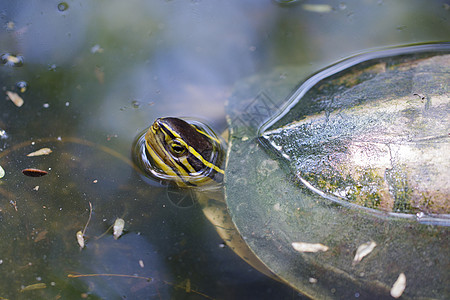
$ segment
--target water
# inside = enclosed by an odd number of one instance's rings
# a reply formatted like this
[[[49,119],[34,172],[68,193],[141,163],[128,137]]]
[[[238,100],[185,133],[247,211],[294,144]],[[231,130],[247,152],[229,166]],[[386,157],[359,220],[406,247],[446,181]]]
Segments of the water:
[[[5,175],[0,181],[0,273],[4,279],[0,284],[0,297],[11,299],[80,299],[116,298],[139,299],[233,299],[237,298],[300,299],[297,292],[254,271],[223,244],[198,207],[190,204],[184,208],[174,206],[167,195],[170,191],[156,183],[149,184],[130,164],[132,141],[159,116],[189,116],[204,120],[219,132],[225,129],[224,103],[233,90],[234,84],[249,76],[269,71],[280,65],[306,65],[313,70],[318,70],[344,57],[366,50],[391,45],[447,39],[450,31],[449,8],[445,1],[356,1],[323,1],[327,8],[313,9],[303,6],[304,2],[280,3],[273,1],[192,1],[188,2],[108,1],[87,2],[3,1],[0,5],[0,52],[2,59],[0,70],[0,85],[6,100],[6,91],[17,93],[25,102],[20,108],[8,100],[0,104],[0,160]],[[125,219],[125,234],[116,241],[108,229],[117,217]],[[89,201],[93,206],[92,217],[85,233],[86,247],[80,250],[74,234],[85,226],[89,216]],[[25,177],[20,170],[33,167],[48,171],[48,175],[38,178]],[[48,156],[28,158],[26,154],[47,146],[54,151]],[[130,276],[67,277],[81,274],[112,274]]]

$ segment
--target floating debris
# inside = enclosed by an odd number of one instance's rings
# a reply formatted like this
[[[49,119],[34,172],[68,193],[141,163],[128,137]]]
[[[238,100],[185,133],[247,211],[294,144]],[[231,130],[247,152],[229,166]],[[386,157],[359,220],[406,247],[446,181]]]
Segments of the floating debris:
[[[17,205],[17,201],[10,200],[10,204],[14,207],[15,211],[18,211]]]
[[[153,281],[153,278],[149,277],[144,277],[135,275],[119,274],[68,274],[67,277],[70,278],[92,277],[121,277],[130,278],[143,279],[148,281],[149,282]]]
[[[24,103],[24,101],[17,93],[9,91],[6,91],[6,93],[8,97],[17,107],[21,107]]]
[[[404,273],[400,273],[399,277],[393,285],[390,291],[391,296],[395,298],[399,298],[403,293],[406,287],[406,277]]]
[[[16,84],[17,87],[21,93],[22,93],[26,92],[28,85],[29,84],[25,81],[18,81]]]
[[[5,130],[0,129],[0,138],[3,139],[7,138],[8,136]]]
[[[139,260],[139,266],[142,268],[144,268],[144,264],[143,260]]]
[[[376,244],[374,241],[370,241],[360,245],[357,249],[353,262],[354,265],[361,261],[364,257],[371,253],[376,246]]]
[[[76,233],[76,235],[77,241],[80,247],[80,249],[84,248],[85,244],[83,235],[84,235],[82,231],[81,230]]]
[[[76,234],[77,241],[80,247],[80,250],[84,248],[85,244],[84,237],[86,231],[91,219],[92,215],[92,205],[90,201],[89,204],[90,210],[88,219],[83,230],[84,231],[78,231]]]
[[[40,156],[44,155],[48,155],[53,152],[52,151],[50,148],[42,148],[38,150],[31,153],[27,154],[28,157]]]
[[[35,283],[37,284],[33,284],[23,287],[21,290],[21,292],[35,290],[39,289],[43,289],[47,287],[45,283]]]
[[[95,54],[96,53],[103,53],[104,49],[99,45],[98,44],[94,45],[91,49],[91,53]]]
[[[35,186],[33,189],[34,191],[38,191],[39,189],[39,185]]]
[[[299,0],[274,0],[277,2],[282,5],[288,5],[293,4],[299,2]]]
[[[5,172],[3,168],[0,166],[0,178],[3,178],[5,176]]]
[[[311,277],[310,276],[309,281],[312,285],[313,284],[317,283],[319,281],[315,278]]]
[[[311,243],[297,242],[293,242],[292,245],[293,249],[299,252],[317,252],[321,251],[324,252],[328,250],[330,248],[320,243]]]
[[[7,66],[15,67],[19,67],[23,65],[23,56],[17,56],[7,53],[6,53],[2,55],[1,56],[0,58],[2,63]]]
[[[6,28],[8,30],[14,30],[15,26],[15,23],[13,21],[9,21],[8,23],[7,21]]]
[[[328,13],[332,11],[332,7],[330,5],[324,4],[305,4],[301,7],[306,11],[307,11],[319,13]]]
[[[32,168],[28,168],[23,170],[22,169],[22,173],[27,176],[34,177],[41,177],[48,174],[48,172],[44,170],[36,169]]]
[[[119,218],[118,217],[115,221],[113,228],[113,235],[116,240],[122,235],[125,223],[123,219]]]

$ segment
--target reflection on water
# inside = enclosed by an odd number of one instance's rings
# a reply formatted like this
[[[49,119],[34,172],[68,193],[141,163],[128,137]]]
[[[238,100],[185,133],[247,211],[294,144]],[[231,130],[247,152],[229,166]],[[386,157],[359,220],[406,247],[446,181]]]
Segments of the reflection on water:
[[[6,101],[0,101],[0,165],[6,174],[0,180],[0,272],[6,280],[0,282],[0,297],[11,299],[104,298],[194,298],[298,298],[297,293],[255,271],[226,248],[196,205],[182,208],[171,205],[166,187],[145,183],[129,162],[134,137],[159,116],[195,116],[208,121],[220,132],[225,123],[223,104],[235,83],[246,77],[287,64],[309,64],[312,69],[319,69],[338,59],[365,49],[395,44],[446,39],[449,33],[448,6],[445,2],[401,1],[390,3],[354,0],[339,4],[329,0],[330,12],[307,11],[300,5],[281,5],[274,1],[246,1],[134,2],[112,1],[89,2],[79,1],[55,2],[3,1],[0,5],[0,84]],[[86,247],[80,250],[74,233],[84,228],[89,216],[89,201],[93,206],[92,217],[85,234]],[[125,220],[125,234],[117,240],[113,239],[110,227],[118,216]],[[26,168],[36,168],[48,171],[48,175],[38,178],[25,177],[20,171]],[[69,278],[68,274],[126,274],[134,277],[101,276]],[[44,147],[51,148],[53,152],[47,156],[29,157],[25,155]],[[16,93],[25,102],[17,108],[6,95],[6,91]]]

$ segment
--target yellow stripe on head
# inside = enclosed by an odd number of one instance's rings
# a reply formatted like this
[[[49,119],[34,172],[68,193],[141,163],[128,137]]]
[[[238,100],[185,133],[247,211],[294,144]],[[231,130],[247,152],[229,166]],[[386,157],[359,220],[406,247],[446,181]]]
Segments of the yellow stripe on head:
[[[156,165],[160,169],[173,180],[182,182],[187,181],[183,178],[188,178],[189,174],[183,169],[178,167],[175,161],[167,151],[164,146],[159,135],[156,135],[151,137],[150,143],[146,135],[146,148],[151,157]]]
[[[175,118],[162,118],[156,120],[146,133],[145,138],[147,151],[151,157],[154,165],[165,174],[160,177],[174,180],[178,183],[187,183],[195,185],[214,180],[221,181],[224,171],[221,167],[224,155],[219,139],[215,137],[213,131],[203,130],[202,126],[193,125],[183,120]]]
[[[206,160],[193,148],[189,146],[188,145],[188,149],[190,153],[191,153],[198,159],[206,166],[213,169],[217,172],[223,174],[224,174],[224,170],[221,169],[215,165]]]
[[[223,174],[224,174],[224,171],[212,163],[207,160],[201,155],[192,147],[188,145],[185,141],[181,139],[180,135],[171,128],[164,124],[164,128],[169,131],[170,131],[172,135],[180,141],[188,150],[191,153],[198,159],[206,166],[213,169],[217,172]],[[218,143],[219,143],[219,140],[210,136],[210,135],[205,132],[200,130],[196,127],[191,125],[195,130],[210,139]]]

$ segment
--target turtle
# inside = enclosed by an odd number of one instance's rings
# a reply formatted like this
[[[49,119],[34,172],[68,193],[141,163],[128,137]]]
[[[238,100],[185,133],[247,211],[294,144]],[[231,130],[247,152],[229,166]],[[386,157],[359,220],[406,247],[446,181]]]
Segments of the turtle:
[[[268,74],[254,76],[237,84],[227,103],[228,132],[223,139],[207,126],[189,119],[170,117],[159,118],[137,138],[135,161],[147,175],[194,192],[205,214],[228,245],[240,256],[261,272],[292,287],[308,297],[317,299],[334,298],[445,298],[449,296],[448,284],[450,205],[450,177],[448,155],[450,148],[450,43],[435,43],[390,48],[361,54],[348,58],[312,75],[305,67],[281,67]]]

